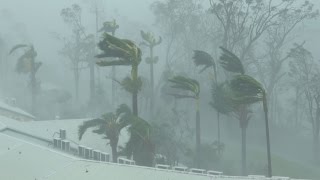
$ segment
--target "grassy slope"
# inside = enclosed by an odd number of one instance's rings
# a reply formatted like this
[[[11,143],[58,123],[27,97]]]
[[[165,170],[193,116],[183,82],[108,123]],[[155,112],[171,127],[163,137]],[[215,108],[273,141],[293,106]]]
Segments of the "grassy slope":
[[[275,154],[272,154],[273,175],[278,176],[286,176],[294,178],[301,178],[316,179],[314,180],[320,179],[320,168],[315,168],[311,166],[305,165],[302,163],[291,161],[285,158]],[[241,154],[240,149],[240,145],[234,144],[227,144],[224,154],[224,159],[221,161],[224,161],[223,165],[222,165],[225,172],[231,174],[235,175],[239,175],[240,173],[241,158],[240,155]],[[266,161],[267,159],[266,154],[267,153],[260,149],[251,148],[247,148],[247,158],[248,174],[265,174],[267,166]]]

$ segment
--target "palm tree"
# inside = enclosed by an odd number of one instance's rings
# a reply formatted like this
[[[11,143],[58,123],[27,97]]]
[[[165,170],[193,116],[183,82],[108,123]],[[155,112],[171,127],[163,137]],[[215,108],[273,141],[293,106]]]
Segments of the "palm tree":
[[[250,119],[248,107],[249,105],[258,102],[262,100],[265,117],[266,136],[267,146],[268,178],[272,176],[271,158],[270,145],[269,131],[268,118],[268,111],[267,104],[266,93],[262,85],[256,80],[252,76],[245,75],[245,71],[241,61],[238,57],[228,50],[221,47],[223,53],[220,59],[220,63],[224,69],[230,72],[236,73],[240,73],[232,78],[230,84],[231,94],[230,99],[233,105],[234,110],[238,116],[238,118],[240,121],[240,125],[242,132],[242,171],[243,175],[246,175],[246,127],[247,129],[249,119]]]
[[[133,117],[130,109],[127,105],[123,104],[118,107],[118,108],[115,113],[109,113],[105,114],[100,118],[87,121],[86,121],[81,125],[80,125],[78,130],[79,140],[81,140],[85,132],[90,128],[92,128],[96,127],[97,129],[93,130],[93,132],[100,135],[104,135],[104,138],[108,139],[112,150],[112,154],[113,162],[117,162],[118,153],[117,149],[119,138],[119,137],[121,130],[128,126],[132,124],[132,119]]]
[[[174,96],[174,97],[179,99],[186,98],[190,98],[195,99],[196,105],[196,166],[199,167],[200,165],[199,159],[200,151],[201,139],[200,134],[201,136],[200,125],[200,104],[199,106],[200,100],[200,87],[199,82],[193,79],[188,78],[181,76],[175,76],[172,78],[168,80],[173,84],[171,87],[177,89],[178,89],[183,93],[171,93],[170,95]]]
[[[131,66],[131,77],[126,77],[126,82],[130,82],[132,84],[140,84],[141,79],[138,76],[138,67],[141,61],[141,51],[132,41],[125,39],[120,39],[108,34],[109,33],[104,33],[103,38],[98,44],[99,48],[104,52],[96,56],[98,58],[114,57],[113,58],[117,57],[119,59],[107,60],[102,60],[96,63],[100,66]],[[138,96],[139,88],[136,86],[134,86],[131,92],[132,94],[132,104],[133,114],[138,116]]]
[[[194,50],[194,54],[193,59],[194,59],[194,63],[197,67],[202,66],[203,66],[199,73],[201,73],[205,71],[207,69],[211,67],[213,70],[214,82],[212,83],[216,84],[218,83],[216,66],[215,62],[211,55],[206,52],[198,50]],[[217,143],[219,144],[221,143],[220,132],[220,115],[219,106],[212,106],[212,105],[216,103],[210,103],[212,107],[217,111],[217,133],[218,138]],[[218,149],[218,153],[220,154],[220,149]]]
[[[127,129],[130,134],[130,138],[125,147],[124,150],[125,156],[126,154],[129,159],[132,155],[134,161],[139,165],[143,166],[147,166],[151,167],[153,164],[154,157],[155,153],[155,148],[153,143],[151,140],[151,126],[144,120],[139,117],[135,116],[132,120],[131,126]]]
[[[18,61],[16,65],[16,71],[19,73],[26,74],[30,73],[30,77],[31,95],[32,98],[31,103],[32,113],[35,114],[36,98],[36,93],[38,84],[36,78],[36,74],[42,64],[41,62],[36,62],[35,59],[37,55],[37,53],[34,48],[33,45],[19,44],[15,46],[10,50],[9,54],[11,54],[17,50],[23,48],[25,49],[24,53],[18,59]]]
[[[117,20],[112,20],[114,21],[107,21],[103,23],[103,27],[98,31],[100,32],[111,33],[112,36],[116,36],[115,35],[116,30],[120,27],[119,26],[116,21]],[[116,85],[114,80],[116,77],[116,70],[115,66],[112,66],[112,105],[114,106],[116,99],[115,101],[116,97],[115,93],[116,91]]]
[[[153,34],[149,32],[147,33],[141,30],[141,32],[140,30],[141,36],[143,39],[145,41],[140,44],[143,45],[149,48],[150,52],[150,56],[146,58],[146,63],[150,65],[150,72],[151,90],[151,94],[150,111],[151,117],[153,116],[154,104],[155,104],[154,95],[154,63],[155,65],[158,61],[159,59],[156,55],[154,58],[154,52],[153,54],[154,48],[154,47],[158,45],[162,42],[162,38],[160,36],[158,40],[157,41]]]

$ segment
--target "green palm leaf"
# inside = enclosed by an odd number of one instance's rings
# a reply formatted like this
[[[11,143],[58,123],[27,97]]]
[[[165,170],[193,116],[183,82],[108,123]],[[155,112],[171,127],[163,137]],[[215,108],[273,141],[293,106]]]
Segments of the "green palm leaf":
[[[220,113],[225,114],[225,115],[230,113],[234,111],[234,105],[232,99],[233,94],[228,83],[216,83],[214,82],[212,86],[211,95],[212,93],[212,100],[210,103],[210,105]]]
[[[97,65],[102,66],[127,66],[131,65],[131,62],[123,60],[113,60],[111,61],[100,61],[96,62]],[[98,57],[97,55],[96,57]]]
[[[243,65],[240,59],[235,55],[233,53],[222,47],[219,48],[223,51],[223,52],[220,58],[220,63],[222,67],[226,70],[230,72],[243,74],[245,73]]]
[[[87,121],[86,120],[83,124],[79,126],[78,131],[78,136],[80,141],[82,138],[82,137],[87,130],[87,129],[95,127],[97,127],[101,130],[98,132],[105,132],[106,130],[107,129],[103,128],[105,125],[107,121],[106,122],[106,117],[102,119],[95,119]]]
[[[257,80],[250,76],[246,75],[237,75],[231,80],[230,85],[231,88],[234,93],[233,101],[240,104],[249,104],[264,100],[263,99],[264,92],[264,88],[262,86]]]
[[[29,46],[25,44],[18,44],[16,45],[10,50],[9,54],[11,54],[18,49],[23,48]]]
[[[199,82],[193,79],[184,77],[182,76],[176,76],[168,80],[174,85],[170,86],[173,88],[179,89],[184,91],[188,91],[194,94],[195,97],[198,97],[200,93],[200,86]]]
[[[194,57],[193,55],[194,62],[197,67],[200,66],[204,66],[202,70],[200,70],[200,73],[207,69],[207,68],[212,67],[215,69],[216,67],[215,63],[211,55],[203,51],[198,50],[194,50]]]

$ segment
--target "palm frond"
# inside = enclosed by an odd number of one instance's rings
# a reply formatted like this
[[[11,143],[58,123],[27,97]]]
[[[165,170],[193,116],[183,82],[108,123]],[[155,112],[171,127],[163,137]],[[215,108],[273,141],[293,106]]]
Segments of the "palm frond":
[[[127,66],[131,65],[131,62],[130,61],[122,60],[113,60],[109,61],[105,60],[103,61],[99,61],[95,63],[99,66]]]
[[[105,126],[106,122],[106,119],[104,118],[102,119],[95,119],[83,122],[83,124],[79,126],[78,131],[78,137],[80,141],[82,138],[82,137],[87,130],[88,129],[94,127],[98,127],[102,130],[101,128]],[[106,131],[105,129],[104,131]]]
[[[29,46],[25,44],[18,44],[16,45],[10,50],[9,54],[11,54],[18,49],[23,48]]]
[[[230,85],[231,88],[235,95],[233,99],[236,102],[246,104],[250,104],[262,100],[264,92],[265,91],[261,84],[255,79],[253,77],[246,75],[237,75],[231,80]]]
[[[224,114],[229,114],[229,113],[234,111],[234,106],[232,100],[232,96],[233,96],[228,83],[227,82],[223,83],[216,83],[214,82],[212,86],[211,94],[212,96],[212,100],[209,104],[218,112]]]
[[[121,81],[121,86],[122,84],[123,89],[130,93],[133,93],[141,91],[142,86],[142,82],[141,77],[137,77],[139,78],[136,80],[132,80],[132,78],[128,76],[126,77]]]
[[[194,59],[194,63],[197,67],[200,66],[204,66],[202,70],[199,72],[201,73],[205,70],[210,67],[216,68],[216,66],[214,60],[211,55],[203,51],[198,50],[194,50],[194,54],[193,59]]]
[[[230,72],[243,74],[245,73],[243,65],[240,59],[234,54],[228,50],[222,47],[219,48],[223,51],[221,56],[220,59],[220,63],[221,65],[225,70]]]
[[[174,76],[173,78],[169,79],[169,83],[170,82],[174,84],[170,87],[186,91],[189,91],[196,95],[197,97],[200,93],[200,86],[199,82],[193,79],[184,77],[185,76]]]

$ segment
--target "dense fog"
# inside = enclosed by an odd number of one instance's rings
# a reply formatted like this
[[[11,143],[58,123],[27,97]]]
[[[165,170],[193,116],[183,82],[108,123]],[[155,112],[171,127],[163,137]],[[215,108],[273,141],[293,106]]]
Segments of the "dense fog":
[[[35,121],[45,121],[77,119],[90,119],[79,125],[79,138],[97,128],[92,132],[105,136],[105,145],[111,147],[114,162],[118,156],[132,157],[138,165],[151,166],[162,164],[173,166],[185,166],[220,171],[228,175],[248,175],[253,174],[286,176],[300,178],[320,179],[320,146],[319,142],[320,122],[320,30],[319,15],[320,1],[313,0],[139,0],[0,0],[0,100],[8,105],[18,107],[33,115]],[[128,131],[129,137],[126,143],[119,147],[118,140],[124,131]]]

